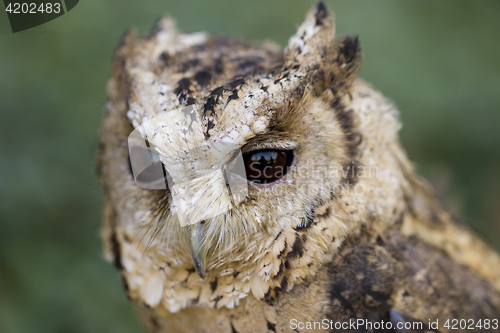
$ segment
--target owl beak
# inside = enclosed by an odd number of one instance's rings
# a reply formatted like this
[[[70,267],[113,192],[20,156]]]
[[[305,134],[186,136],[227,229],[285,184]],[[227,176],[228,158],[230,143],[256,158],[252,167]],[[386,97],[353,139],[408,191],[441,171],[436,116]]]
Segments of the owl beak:
[[[204,220],[200,222],[190,226],[189,239],[189,243],[191,251],[193,262],[196,270],[198,274],[201,278],[205,278],[205,274],[206,260],[208,251],[206,243],[208,243],[204,239],[206,232],[206,224]]]

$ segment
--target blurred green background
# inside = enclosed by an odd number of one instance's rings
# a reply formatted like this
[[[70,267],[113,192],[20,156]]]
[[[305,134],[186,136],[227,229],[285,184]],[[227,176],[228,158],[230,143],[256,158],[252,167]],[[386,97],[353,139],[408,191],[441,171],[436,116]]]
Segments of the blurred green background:
[[[110,71],[112,52],[119,38],[128,27],[134,26],[144,34],[161,14],[167,12],[176,18],[181,29],[190,32],[202,30],[214,33],[238,35],[255,40],[272,39],[284,45],[315,1],[296,0],[236,1],[160,1],[88,0],[81,2],[69,13],[44,25],[16,34],[11,32],[5,11],[0,17],[0,332],[141,332],[141,328],[122,291],[117,271],[101,259],[101,247],[98,235],[102,193],[94,168],[94,156],[106,97],[105,88]],[[496,248],[500,248],[500,59],[500,1],[325,1],[336,14],[338,34],[359,33],[366,60],[361,75],[394,101],[399,107],[404,125],[401,133],[402,141],[419,172],[431,180],[442,200],[455,212],[486,237]]]

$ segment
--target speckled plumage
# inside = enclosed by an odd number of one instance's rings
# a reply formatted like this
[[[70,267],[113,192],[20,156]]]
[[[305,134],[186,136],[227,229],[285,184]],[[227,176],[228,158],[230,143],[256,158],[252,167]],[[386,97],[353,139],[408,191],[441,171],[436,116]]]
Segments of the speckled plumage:
[[[358,37],[349,36],[335,40],[333,20],[323,4],[319,3],[311,10],[284,52],[272,43],[250,43],[236,38],[177,33],[171,19],[163,18],[149,35],[136,39],[132,31],[126,34],[115,52],[113,74],[108,86],[109,102],[102,132],[102,146],[98,158],[100,174],[105,191],[103,236],[106,256],[121,272],[126,291],[150,332],[294,332],[289,321],[347,320],[351,318],[397,321],[423,321],[452,318],[500,318],[500,258],[495,252],[442,209],[426,183],[415,175],[399,143],[397,132],[400,127],[395,107],[378,92],[357,77],[362,60]],[[247,197],[234,208],[207,221],[203,246],[207,252],[204,278],[197,273],[189,249],[188,228],[180,226],[177,216],[171,213],[170,190],[146,190],[136,186],[128,166],[127,138],[133,129],[160,115],[187,105],[193,105],[202,132],[183,134],[167,121],[164,133],[156,127],[158,154],[164,158],[183,151],[182,142],[191,148],[208,141],[212,144],[227,142],[245,152],[258,148],[284,148],[296,151],[296,161],[291,172],[276,184],[263,186],[249,184]],[[197,179],[215,165],[194,166],[198,156],[190,155],[178,163],[174,179]],[[203,210],[209,203],[200,200],[192,210]]]

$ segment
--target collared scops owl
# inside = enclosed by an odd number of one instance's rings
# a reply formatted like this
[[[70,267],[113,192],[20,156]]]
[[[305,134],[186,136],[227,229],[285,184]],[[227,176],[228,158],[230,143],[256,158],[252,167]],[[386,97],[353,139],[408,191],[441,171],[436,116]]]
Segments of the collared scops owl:
[[[500,315],[500,259],[497,253],[442,208],[427,183],[415,174],[398,139],[399,122],[396,107],[379,92],[358,77],[363,59],[358,35],[336,36],[333,17],[322,2],[313,7],[283,50],[272,42],[253,43],[235,37],[211,36],[204,33],[182,34],[169,17],[161,19],[150,33],[138,39],[132,31],[125,34],[116,49],[108,91],[109,99],[102,129],[98,165],[105,194],[102,234],[106,257],[119,269],[126,293],[150,332],[362,332],[465,331],[473,323],[475,331],[498,331]],[[459,320],[466,320],[466,329]]]

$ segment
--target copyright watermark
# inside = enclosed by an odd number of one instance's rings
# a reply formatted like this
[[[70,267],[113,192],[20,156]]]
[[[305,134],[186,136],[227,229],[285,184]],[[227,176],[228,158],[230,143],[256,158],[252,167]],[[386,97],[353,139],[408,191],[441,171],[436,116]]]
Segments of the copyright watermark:
[[[18,1],[4,0],[5,8],[13,34],[14,33],[35,27],[53,20],[65,14],[74,8],[78,4],[79,0],[38,0]]]
[[[294,330],[336,330],[340,331],[351,330],[369,331],[374,330],[392,330],[396,329],[403,332],[408,331],[417,331],[426,329],[435,330],[441,329],[454,330],[496,330],[500,327],[498,319],[448,319],[444,321],[436,319],[434,320],[429,319],[425,324],[421,321],[405,321],[398,312],[391,310],[391,320],[371,321],[363,318],[351,319],[348,321],[336,321],[328,319],[324,319],[321,321],[299,321],[296,319],[290,319],[290,328]]]
[[[224,213],[246,198],[248,191],[242,154],[238,145],[230,142],[210,142],[205,139],[204,131],[199,114],[189,106],[167,112],[150,120],[146,120],[129,135],[128,141],[130,162],[136,184],[140,187],[147,189],[169,189],[172,197],[171,211],[177,215],[181,226],[191,225]],[[204,209],[193,209],[203,202]]]
[[[243,140],[238,132],[234,130],[225,137],[211,140],[206,134],[206,124],[193,105],[160,114],[151,119],[145,117],[135,123],[135,128],[128,137],[129,159],[135,183],[141,188],[155,190],[169,190],[171,197],[171,212],[177,215],[181,226],[191,225],[225,213],[233,208],[247,197],[250,183],[260,186],[267,186],[281,179],[288,184],[283,189],[289,192],[293,186],[296,192],[315,196],[318,192],[327,189],[331,195],[338,196],[346,195],[359,196],[365,194],[365,187],[361,182],[353,181],[365,178],[379,178],[379,169],[375,166],[362,166],[352,162],[347,165],[336,164],[320,165],[312,160],[295,163],[296,153],[293,149],[285,150],[256,150],[243,154],[240,148]],[[293,173],[293,180],[285,180],[288,173]]]
[[[328,319],[324,319],[321,321],[299,321],[295,319],[290,320],[290,328],[296,330],[296,329],[303,330],[317,330],[321,329],[326,330],[337,330],[341,331],[350,330],[390,330],[394,329],[403,330],[423,330],[423,322],[402,322],[402,321],[394,323],[390,321],[371,321],[361,318],[356,319],[352,319],[348,321],[336,321]]]

